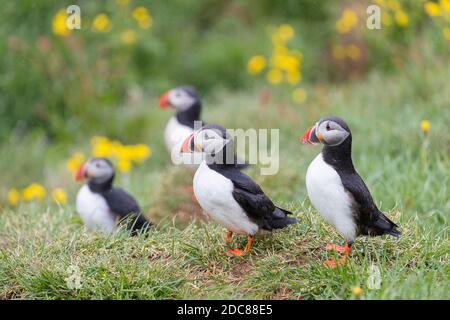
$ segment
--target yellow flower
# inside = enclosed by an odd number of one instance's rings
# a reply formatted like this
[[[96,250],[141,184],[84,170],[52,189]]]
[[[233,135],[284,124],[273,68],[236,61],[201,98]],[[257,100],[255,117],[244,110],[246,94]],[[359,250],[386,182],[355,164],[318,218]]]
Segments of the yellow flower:
[[[116,3],[121,6],[125,6],[129,4],[130,0],[116,0]]]
[[[9,190],[7,194],[7,201],[10,206],[16,206],[20,200],[21,196],[20,197],[20,193],[17,189],[13,188]]]
[[[292,93],[292,100],[296,103],[300,104],[306,101],[307,95],[306,91],[302,88],[296,88]]]
[[[130,171],[131,167],[131,162],[127,160],[123,159],[120,159],[118,162],[118,168],[120,171],[125,173]]]
[[[22,198],[26,201],[30,201],[34,199],[42,199],[46,196],[46,192],[45,188],[41,185],[37,183],[32,183],[22,191]]]
[[[76,152],[71,158],[67,160],[66,165],[67,169],[71,172],[73,173],[77,171],[80,166],[85,162],[85,158],[84,154],[80,152]]]
[[[71,32],[71,30],[67,28],[66,23],[67,18],[67,14],[65,10],[63,9],[62,9],[57,12],[53,18],[52,23],[52,27],[53,33],[54,33],[59,36],[64,37],[68,36]]]
[[[52,197],[53,201],[59,204],[63,205],[67,203],[67,195],[63,188],[55,188],[52,192]]]
[[[252,56],[254,57],[250,58],[247,64],[247,72],[253,75],[259,74],[265,67],[266,65],[266,61],[264,57],[262,56]]]
[[[361,51],[359,47],[353,44],[352,44],[348,46],[347,45],[346,52],[348,57],[353,60],[359,60],[361,56]]]
[[[355,27],[358,21],[358,18],[355,12],[356,11],[354,11],[350,9],[345,9],[342,15],[342,17],[343,21],[351,27],[349,28]]]
[[[436,3],[429,1],[427,1],[424,5],[424,9],[427,14],[432,17],[436,16],[440,16],[441,14],[440,6]]]
[[[147,9],[146,8],[141,6],[142,7],[138,7],[134,9],[133,8],[132,14],[133,18],[137,21],[142,21],[148,18],[149,17],[149,13]]]
[[[291,25],[286,24],[282,24],[278,29],[278,34],[281,39],[285,41],[286,41],[290,39],[294,36],[295,32]]]
[[[362,289],[359,287],[355,287],[352,289],[353,295],[354,293],[355,298],[359,299],[361,297]]]
[[[143,20],[138,22],[139,27],[142,29],[146,29],[150,28],[153,24],[153,20],[149,15],[149,17]]]
[[[442,30],[444,38],[448,41],[450,41],[450,28],[448,27],[444,27],[446,28],[442,28],[444,29]]]
[[[151,152],[150,148],[147,145],[143,144],[137,144],[139,145],[127,146],[130,150],[130,159],[131,159],[137,162],[141,162],[145,160],[150,156]]]
[[[398,10],[397,12],[396,10],[395,17],[396,23],[401,27],[406,27],[409,23],[409,18],[407,14],[403,11],[402,10]]]
[[[430,129],[431,124],[430,123],[428,120],[422,120],[420,123],[420,127],[421,131],[425,134],[429,134],[428,133]]]
[[[102,14],[98,14],[94,19],[92,25],[93,30],[97,32],[107,32],[111,30],[111,23],[107,15],[103,13]]]
[[[286,75],[286,81],[290,84],[294,85],[299,83],[301,80],[301,75],[299,71],[297,70],[296,70],[292,72],[288,72]]]
[[[338,44],[334,45],[333,44],[332,50],[332,54],[335,60],[341,60],[345,59],[346,55],[346,51],[344,47],[342,45]]]
[[[137,38],[135,30],[129,29],[120,34],[120,38],[123,43],[128,45],[133,44],[135,43]]]
[[[336,30],[340,33],[348,33],[350,31],[350,27],[342,20],[338,20],[336,23]]]
[[[342,14],[341,18],[337,21],[335,26],[338,32],[341,33],[347,33],[353,28],[357,25],[358,19],[357,15],[356,15],[355,11],[354,11],[350,9],[345,9]]]
[[[450,0],[440,0],[440,5],[443,10],[447,12],[450,12]]]
[[[278,69],[271,69],[267,74],[267,76],[266,77],[268,82],[274,85],[281,83],[283,78],[282,72]]]
[[[94,136],[91,140],[91,144],[92,148],[91,152],[94,157],[109,157],[113,156],[114,152],[114,146],[112,142],[107,138],[106,137]]]

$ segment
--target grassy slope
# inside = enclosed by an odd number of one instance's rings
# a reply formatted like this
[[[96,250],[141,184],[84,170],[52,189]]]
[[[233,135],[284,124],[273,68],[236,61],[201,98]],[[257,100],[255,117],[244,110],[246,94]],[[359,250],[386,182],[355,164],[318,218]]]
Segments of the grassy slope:
[[[161,141],[164,120],[170,115],[161,111],[152,111],[147,120],[147,141],[153,148],[153,157],[129,175],[119,177],[118,183],[130,190],[140,201],[150,217],[160,224],[148,237],[129,238],[123,233],[107,237],[85,231],[74,214],[73,204],[63,208],[35,204],[23,205],[15,210],[1,209],[0,218],[0,298],[235,298],[352,298],[352,287],[359,286],[363,289],[362,297],[370,299],[391,298],[449,298],[448,215],[450,209],[449,154],[450,92],[448,88],[449,68],[421,59],[401,75],[386,77],[374,73],[364,82],[345,85],[309,88],[309,101],[301,107],[281,104],[275,97],[269,105],[259,106],[257,94],[219,94],[206,100],[205,120],[217,120],[231,127],[280,128],[280,172],[275,176],[260,176],[257,168],[250,169],[249,173],[277,203],[294,211],[299,221],[297,225],[271,235],[258,237],[252,255],[244,258],[229,258],[224,255],[223,229],[215,224],[186,218],[193,209],[188,196],[179,190],[192,179],[187,172],[167,164],[168,156]],[[323,114],[339,114],[348,121],[354,136],[354,162],[379,204],[401,227],[403,234],[400,239],[385,237],[357,240],[349,267],[332,270],[321,268],[321,262],[331,254],[323,249],[327,242],[341,240],[334,230],[323,222],[307,200],[304,179],[308,164],[319,151],[317,147],[300,146],[297,137]],[[54,146],[23,142],[21,146],[5,146],[1,151],[0,170],[5,173],[3,189],[20,181],[20,172],[27,172],[25,179],[44,181],[49,185],[63,184],[72,190],[72,200],[76,189],[65,173],[63,160],[74,147]],[[81,269],[82,289],[69,290],[64,279],[68,265],[76,265]],[[368,267],[372,264],[379,266],[383,277],[380,290],[367,289]],[[428,138],[422,137],[417,125],[425,117],[433,124]],[[27,148],[27,157],[23,157],[23,148]],[[41,153],[43,147],[48,148],[46,154]],[[238,239],[238,245],[243,245],[243,239]],[[120,116],[129,113],[117,111]]]

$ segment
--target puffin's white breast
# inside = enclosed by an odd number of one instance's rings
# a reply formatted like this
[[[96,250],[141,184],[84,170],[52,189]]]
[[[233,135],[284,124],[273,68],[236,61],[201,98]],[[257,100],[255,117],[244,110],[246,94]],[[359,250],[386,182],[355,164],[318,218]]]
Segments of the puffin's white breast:
[[[110,233],[114,231],[116,227],[116,223],[114,215],[110,210],[108,205],[105,200],[102,196],[91,191],[87,185],[84,185],[79,191],[77,195],[76,202],[76,209],[78,213],[87,227],[87,228],[99,230],[106,233]]]
[[[199,157],[198,154],[180,153],[180,149],[182,144],[186,138],[190,136],[194,131],[193,129],[187,126],[180,124],[176,118],[177,117],[172,117],[166,126],[165,131],[165,141],[166,147],[168,151],[171,155],[172,162],[177,165],[182,164],[194,172],[198,168],[198,164],[202,161],[197,159]]]
[[[208,216],[227,229],[236,233],[241,234],[253,235],[257,233],[259,229],[258,225],[250,220],[244,211],[232,196],[233,186],[232,181],[208,167],[204,160],[199,167],[194,177],[193,184],[194,193],[200,205]]]
[[[306,176],[306,185],[309,198],[314,207],[327,222],[333,225],[342,236],[348,241],[353,242],[356,236],[356,226],[353,219],[351,205],[351,198],[345,190],[342,184],[340,177],[334,168],[326,163],[323,159],[321,152],[312,162],[308,168]]]

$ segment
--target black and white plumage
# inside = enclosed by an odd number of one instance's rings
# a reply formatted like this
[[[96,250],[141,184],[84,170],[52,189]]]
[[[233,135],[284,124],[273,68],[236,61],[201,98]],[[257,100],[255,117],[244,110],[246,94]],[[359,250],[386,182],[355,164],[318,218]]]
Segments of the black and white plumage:
[[[399,236],[398,226],[378,209],[366,185],[355,169],[353,164],[351,155],[352,137],[350,129],[342,119],[333,116],[320,119],[316,124],[305,132],[302,138],[302,144],[315,144],[320,143],[324,144],[323,151],[311,162],[306,175],[306,183],[308,195],[313,205],[325,220],[334,226],[350,246],[354,242],[357,236],[362,235],[376,236],[386,234],[394,236]]]
[[[144,217],[138,204],[134,198],[121,188],[115,188],[112,186],[115,174],[112,163],[107,158],[93,158],[80,167],[76,175],[76,180],[87,179],[87,183],[79,190],[76,200],[76,209],[85,224],[87,228],[101,231],[105,233],[111,233],[116,229],[118,224],[122,223],[126,224],[126,228],[134,235],[141,230],[147,230],[152,224]]]
[[[181,151],[185,153],[197,152],[202,154],[204,158],[195,174],[193,181],[193,187],[195,195],[200,205],[208,216],[223,226],[230,232],[247,235],[252,237],[261,230],[270,231],[283,228],[296,222],[295,218],[288,217],[291,213],[274,205],[257,184],[249,177],[240,171],[240,167],[235,164],[234,145],[224,128],[216,125],[206,125],[184,141]],[[237,249],[229,251],[237,255],[241,255],[250,251],[251,243],[243,252]]]

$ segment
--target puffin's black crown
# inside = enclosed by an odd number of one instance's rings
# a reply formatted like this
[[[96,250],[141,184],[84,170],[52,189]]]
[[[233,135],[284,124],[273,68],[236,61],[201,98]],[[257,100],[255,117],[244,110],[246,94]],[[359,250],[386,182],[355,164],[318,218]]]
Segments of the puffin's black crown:
[[[335,122],[341,126],[344,129],[348,132],[350,133],[351,132],[350,129],[345,121],[341,118],[337,116],[327,116],[320,118],[319,123],[321,123],[325,121],[331,121]]]
[[[191,86],[187,85],[184,85],[177,88],[184,91],[192,97],[196,99],[196,100],[200,100],[200,98],[195,88]]]

